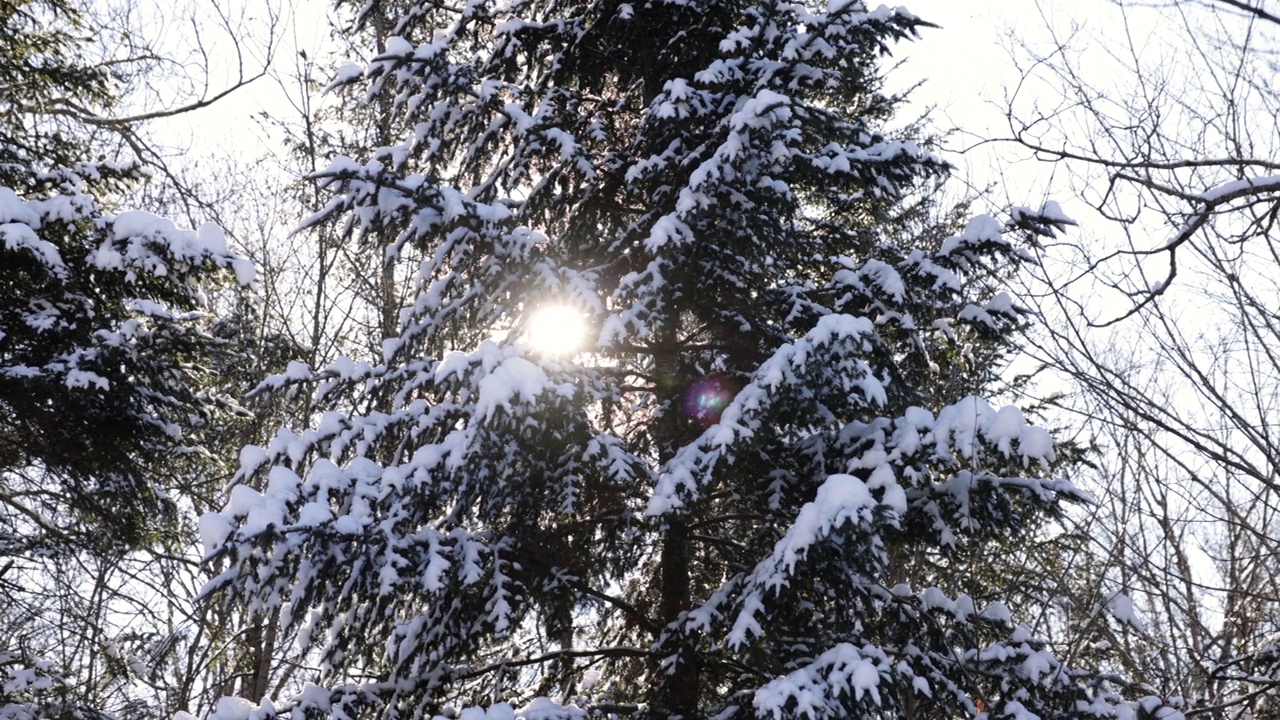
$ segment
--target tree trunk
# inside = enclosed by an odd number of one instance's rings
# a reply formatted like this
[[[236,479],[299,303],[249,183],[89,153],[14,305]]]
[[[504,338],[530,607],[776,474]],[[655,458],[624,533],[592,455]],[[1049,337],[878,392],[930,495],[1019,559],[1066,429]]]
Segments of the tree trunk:
[[[667,629],[692,607],[691,552],[688,518],[673,515],[665,518],[666,527],[663,533],[657,577],[660,624]],[[655,430],[660,467],[669,462],[683,442],[686,433],[681,412],[682,395],[686,379],[680,376],[678,342],[672,329],[663,340],[655,354],[655,367],[660,384],[657,393],[662,415]],[[700,692],[699,669],[692,654],[684,651],[678,637],[674,645],[663,643],[656,660],[660,663],[674,652],[678,655],[675,664],[669,667],[651,705],[657,718],[697,718]]]
[[[257,701],[267,696],[270,687],[271,669],[277,635],[277,617],[273,616],[256,620],[247,632],[246,641],[250,654],[252,664],[242,682],[240,696],[253,701]]]

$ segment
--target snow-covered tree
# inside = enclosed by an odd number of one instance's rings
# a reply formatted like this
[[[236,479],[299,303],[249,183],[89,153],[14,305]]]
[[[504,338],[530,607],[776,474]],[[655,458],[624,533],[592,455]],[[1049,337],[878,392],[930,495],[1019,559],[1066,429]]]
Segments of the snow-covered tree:
[[[54,639],[45,634],[44,588],[48,570],[78,553],[115,556],[158,537],[174,507],[166,490],[201,450],[194,438],[218,412],[216,398],[208,396],[210,354],[220,352],[220,343],[208,334],[205,292],[221,282],[222,268],[237,269],[248,282],[253,267],[238,264],[214,225],[184,232],[166,220],[141,212],[106,213],[89,190],[94,169],[87,167],[30,173],[31,184],[23,188],[0,187],[0,447],[0,556],[7,588],[0,658],[32,657],[50,641],[59,649],[79,625],[50,605],[59,619]],[[0,693],[0,717],[11,689],[7,681]],[[96,636],[103,629],[86,626],[79,629]]]
[[[232,255],[215,225],[189,232],[147,212],[119,212],[115,201],[143,175],[134,162],[101,159],[98,130],[79,121],[80,114],[101,115],[115,97],[121,64],[93,63],[83,8],[75,3],[53,0],[0,3],[0,234],[0,598],[0,718],[91,717],[110,709],[139,717],[128,683],[151,671],[131,650],[130,638],[117,636],[123,556],[172,528],[174,479],[200,465],[200,436],[221,413],[209,382],[215,363],[227,360],[225,344],[212,337],[208,293],[252,278],[252,266]]]
[[[376,364],[343,358],[323,368],[295,364],[261,389],[313,392],[310,426],[281,429],[265,447],[247,447],[227,508],[200,521],[215,578],[208,589],[298,630],[300,660],[319,664],[319,681],[294,698],[222,702],[216,717],[423,717],[512,718],[584,717],[589,713],[657,718],[838,717],[1114,717],[1157,708],[1123,706],[1108,683],[1063,664],[1000,604],[940,589],[920,556],[943,568],[959,547],[1018,540],[1080,493],[1054,474],[1054,442],[1013,407],[996,408],[972,393],[988,386],[1024,317],[999,283],[1024,260],[1016,233],[1051,233],[1069,222],[1054,205],[1016,210],[1006,224],[984,215],[944,237],[904,216],[947,168],[920,144],[887,130],[896,102],[881,90],[879,62],[893,42],[912,37],[923,22],[906,12],[849,2],[481,0],[458,5],[419,1],[400,18],[381,56],[340,73],[339,83],[367,83],[370,102],[389,97],[411,136],[360,161],[340,157],[320,175],[336,194],[308,223],[334,223],[356,239],[393,236],[382,261],[421,252],[416,294]],[[553,308],[561,326],[582,319],[586,341],[557,350],[531,341]],[[443,347],[478,327],[491,338],[473,347]]]

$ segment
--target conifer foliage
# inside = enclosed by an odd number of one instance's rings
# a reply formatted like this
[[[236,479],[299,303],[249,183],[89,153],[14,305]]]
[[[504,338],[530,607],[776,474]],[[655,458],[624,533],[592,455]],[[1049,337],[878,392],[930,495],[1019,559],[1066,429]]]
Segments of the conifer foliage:
[[[385,262],[412,247],[422,256],[415,297],[377,365],[343,359],[323,369],[295,365],[261,389],[313,391],[313,425],[283,429],[264,447],[248,447],[227,508],[201,520],[217,592],[260,611],[280,611],[323,677],[299,696],[257,706],[227,699],[218,717],[255,717],[291,707],[294,717],[452,718],[583,717],[588,713],[654,718],[1013,717],[1112,717],[1118,700],[1106,685],[1064,666],[998,603],[984,606],[903,572],[904,558],[1017,537],[1080,493],[1053,475],[1054,442],[1013,407],[995,408],[977,396],[992,368],[971,366],[1007,353],[1023,316],[998,282],[1025,260],[1010,231],[1051,232],[1069,222],[1051,204],[1005,224],[983,215],[941,242],[910,234],[903,203],[947,170],[921,146],[885,132],[896,102],[881,91],[878,60],[923,24],[909,13],[839,0],[826,4],[749,0],[478,0],[409,6],[382,55],[338,78],[391,97],[413,135],[364,159],[339,158],[322,174],[335,196],[309,223],[335,223],[356,237],[394,233]],[[533,316],[553,304],[571,305],[588,323],[590,341],[569,355],[544,352],[526,341]],[[446,347],[462,328],[491,337],[474,348]]]
[[[166,493],[186,451],[198,454],[191,436],[218,413],[207,388],[208,363],[220,344],[210,335],[207,294],[236,276],[249,283],[254,268],[229,252],[221,231],[211,225],[189,232],[146,212],[113,212],[112,201],[143,175],[134,162],[101,159],[91,129],[67,119],[66,110],[99,113],[114,100],[112,66],[90,60],[82,6],[61,0],[0,0],[0,293],[0,718],[100,717],[105,708],[92,706],[129,673],[119,652],[102,661],[116,646],[105,630],[82,623],[108,606],[80,607],[76,590],[63,585],[89,557],[117,557],[156,538],[175,506]],[[98,586],[94,599],[111,594]],[[103,666],[117,666],[118,672],[99,672]]]
[[[26,509],[21,523],[36,522],[34,529],[0,535],[4,542],[63,539],[86,529],[78,523],[87,519],[111,528],[109,544],[138,529],[121,516],[155,511],[149,465],[177,447],[182,429],[196,422],[204,404],[196,378],[213,341],[199,323],[208,300],[206,293],[224,281],[223,270],[232,270],[246,283],[252,279],[252,265],[231,255],[220,230],[211,224],[196,231],[181,231],[171,222],[144,212],[111,212],[111,203],[144,173],[131,161],[88,160],[96,151],[88,128],[62,119],[59,107],[101,108],[113,101],[110,66],[92,64],[83,56],[83,16],[71,2],[0,2],[0,81],[7,95],[0,105],[0,416],[0,492],[19,481],[42,487],[6,496],[8,508]],[[75,505],[70,514],[38,504],[29,508],[16,498],[44,496]]]

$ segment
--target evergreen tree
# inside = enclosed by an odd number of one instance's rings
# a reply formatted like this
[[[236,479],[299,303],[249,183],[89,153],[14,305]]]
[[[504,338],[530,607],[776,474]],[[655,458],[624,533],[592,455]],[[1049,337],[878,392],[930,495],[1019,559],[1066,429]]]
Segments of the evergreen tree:
[[[988,385],[1023,316],[999,284],[1025,260],[1008,231],[1051,233],[1069,222],[1052,204],[1004,224],[983,215],[949,238],[914,223],[903,205],[945,174],[946,167],[917,143],[884,130],[897,103],[882,91],[877,61],[924,23],[910,14],[851,2],[520,0],[514,2],[418,3],[402,15],[382,55],[343,82],[367,82],[370,102],[390,98],[412,136],[362,162],[340,157],[320,175],[337,194],[309,223],[332,223],[377,248],[390,233],[386,263],[410,248],[423,254],[416,295],[377,365],[342,359],[322,369],[295,365],[262,389],[314,390],[313,427],[281,430],[265,448],[248,447],[227,508],[201,520],[211,564],[222,571],[208,588],[260,610],[278,611],[322,672],[318,683],[287,703],[297,717],[452,717],[461,704],[463,718],[498,717],[581,717],[586,712],[651,718],[824,717],[1111,717],[1122,707],[1108,683],[1064,666],[996,601],[982,607],[905,570],[913,556],[1017,538],[1081,493],[1053,475],[1054,443],[1015,408],[995,408],[968,392]],[[539,311],[566,303],[587,322],[590,343],[561,356],[526,342]],[[278,708],[227,699],[217,717],[260,717]],[[479,327],[492,339],[442,354],[436,348]]]
[[[211,225],[192,232],[145,212],[114,212],[113,201],[143,174],[135,163],[92,158],[96,149],[93,130],[77,124],[66,114],[99,112],[113,101],[112,66],[90,62],[86,49],[89,34],[79,5],[61,0],[0,0],[0,297],[0,718],[95,717],[104,710],[93,702],[113,693],[126,711],[133,705],[121,685],[142,666],[111,638],[110,599],[81,604],[78,585],[97,570],[170,529],[175,504],[166,491],[200,454],[199,434],[216,425],[220,399],[207,391],[212,362],[226,361],[226,347],[211,335],[207,293],[227,285],[232,272],[248,283],[253,268],[229,253],[220,230]]]

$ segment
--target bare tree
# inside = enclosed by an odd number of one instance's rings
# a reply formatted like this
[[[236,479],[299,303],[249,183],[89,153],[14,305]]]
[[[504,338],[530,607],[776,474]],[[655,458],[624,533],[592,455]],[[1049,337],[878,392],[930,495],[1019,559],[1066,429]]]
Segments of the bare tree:
[[[1114,2],[1114,29],[1104,35],[1087,33],[1083,26],[1052,34],[1048,50],[1023,44],[1024,74],[1007,98],[1008,138],[1043,161],[1062,164],[1075,192],[1105,218],[1142,232],[1111,252],[1077,257],[1076,272],[1062,276],[1058,283],[1067,287],[1089,277],[1130,301],[1109,315],[1090,316],[1093,324],[1115,322],[1134,313],[1168,291],[1180,271],[1196,267],[1195,249],[1187,247],[1216,237],[1241,242],[1270,234],[1275,228],[1280,188],[1280,96],[1276,91],[1280,29],[1274,1],[1184,0],[1158,3]]]
[[[1280,408],[1280,143],[1280,96],[1277,92],[1280,6],[1269,0],[1187,0],[1178,2],[1113,4],[1114,21],[1099,29],[1055,27],[1048,49],[1022,45],[1023,78],[1007,97],[1008,138],[1041,160],[1055,164],[1073,194],[1115,225],[1097,224],[1098,235],[1042,247],[1041,306],[1050,329],[1035,340],[1038,359],[1070,379],[1061,403],[1099,452],[1095,471],[1099,501],[1082,532],[1094,539],[1102,584],[1133,596],[1141,608],[1145,627],[1125,629],[1112,638],[1113,661],[1164,695],[1185,697],[1188,717],[1265,718],[1280,713]]]

